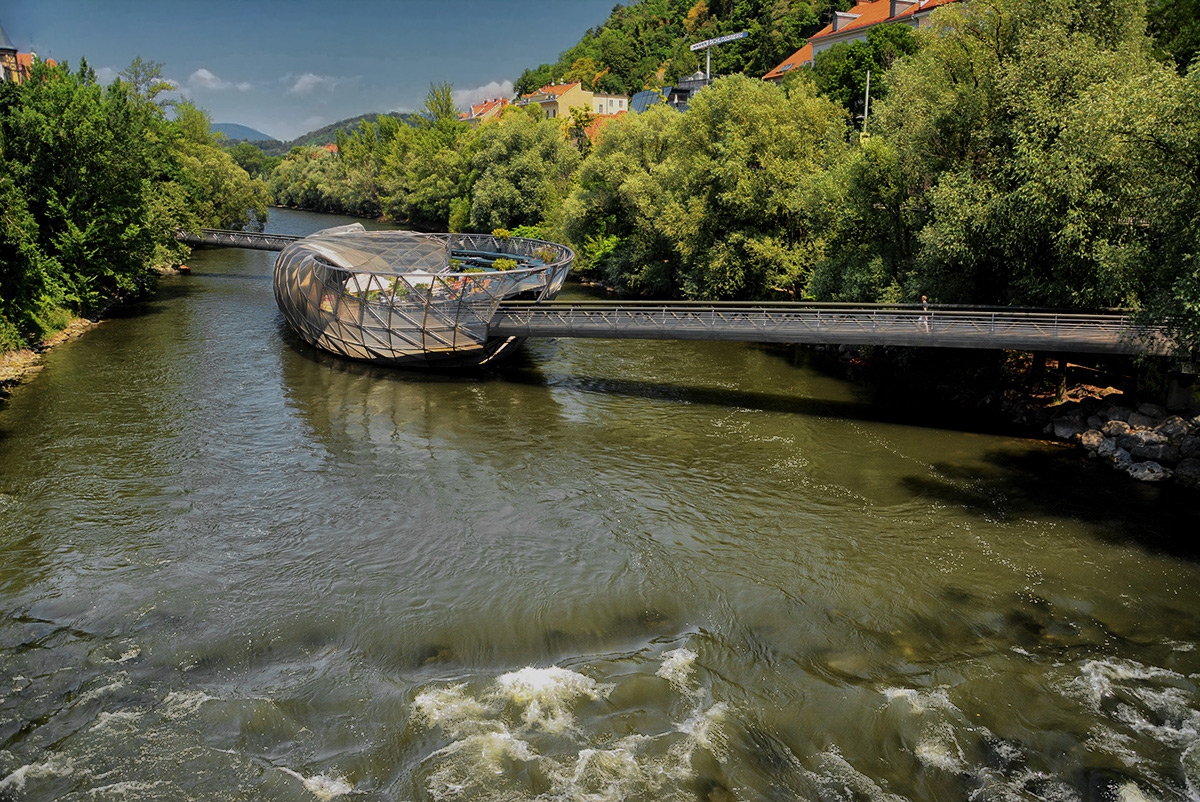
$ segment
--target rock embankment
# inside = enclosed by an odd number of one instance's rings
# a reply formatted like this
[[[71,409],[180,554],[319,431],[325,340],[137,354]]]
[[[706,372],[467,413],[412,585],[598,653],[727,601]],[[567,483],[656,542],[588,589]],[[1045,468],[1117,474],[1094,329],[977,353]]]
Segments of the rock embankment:
[[[1045,432],[1060,440],[1076,442],[1093,458],[1106,460],[1116,469],[1126,472],[1135,479],[1148,482],[1172,481],[1191,487],[1200,487],[1200,415],[1188,417],[1170,413],[1162,407],[1154,404],[1142,404],[1135,409],[1096,398],[1086,399],[1064,414],[1060,411],[1046,425]]]

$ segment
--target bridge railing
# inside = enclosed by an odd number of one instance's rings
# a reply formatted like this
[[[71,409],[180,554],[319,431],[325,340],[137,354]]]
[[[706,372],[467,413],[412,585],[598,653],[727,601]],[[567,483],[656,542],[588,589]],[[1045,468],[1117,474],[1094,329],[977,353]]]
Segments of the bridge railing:
[[[192,232],[181,230],[176,231],[176,240],[192,245],[229,247],[273,251],[279,251],[300,237],[295,236],[226,230],[204,229]]]
[[[490,332],[497,335],[716,340],[864,345],[890,345],[1121,353],[1166,352],[1169,344],[1159,331],[1137,326],[1127,313],[1074,313],[1000,308],[946,307],[911,305],[646,303],[560,302],[532,305],[504,303],[492,320]]]

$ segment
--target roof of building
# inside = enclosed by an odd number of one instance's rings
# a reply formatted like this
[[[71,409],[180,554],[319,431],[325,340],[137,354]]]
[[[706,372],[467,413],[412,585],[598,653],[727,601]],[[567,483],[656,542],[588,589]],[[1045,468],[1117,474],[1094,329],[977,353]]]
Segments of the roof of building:
[[[936,7],[948,4],[957,0],[866,0],[857,3],[849,12],[837,12],[835,20],[812,36],[804,46],[762,77],[766,80],[777,80],[794,68],[812,62],[814,53],[814,43],[837,34],[840,38],[849,32],[862,31],[875,25],[887,22],[901,22],[913,19],[917,14],[926,13]],[[892,13],[894,6],[900,6],[896,14]],[[845,38],[861,38],[856,35]]]
[[[0,27],[0,50],[16,51],[16,47],[9,38],[1,25]]]
[[[582,85],[577,81],[575,82],[560,84],[552,83],[544,86],[532,93],[522,95],[522,99],[532,99],[538,96],[547,96],[547,98],[552,98],[564,94],[573,87]]]
[[[586,135],[589,141],[595,143],[602,129],[615,120],[629,113],[625,109],[614,114],[597,114],[585,129]]]
[[[472,105],[470,111],[469,116],[473,118],[483,116],[494,110],[507,106],[509,102],[508,98],[496,98],[483,101],[482,103]]]

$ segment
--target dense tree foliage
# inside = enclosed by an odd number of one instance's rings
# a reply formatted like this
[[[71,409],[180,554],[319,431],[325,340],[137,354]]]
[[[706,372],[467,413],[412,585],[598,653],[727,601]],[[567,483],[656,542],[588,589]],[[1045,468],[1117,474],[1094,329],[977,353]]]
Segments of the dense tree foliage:
[[[748,30],[750,37],[714,48],[711,53],[713,74],[744,73],[758,77],[769,71],[802,45],[805,38],[821,27],[820,12],[833,6],[824,0],[646,0],[626,6],[616,5],[606,23],[588,31],[579,43],[561,54],[557,62],[525,70],[516,83],[517,93],[528,93],[554,80],[579,80],[595,90],[630,94],[671,84],[705,67],[704,53],[689,50],[690,44],[727,34]]]
[[[26,83],[0,83],[0,325],[0,348],[20,347],[61,327],[72,315],[93,313],[114,298],[130,295],[144,286],[154,267],[179,261],[185,250],[173,239],[176,227],[239,227],[266,221],[266,187],[255,183],[207,138],[207,119],[192,107],[180,106],[178,120],[167,120],[158,65],[138,59],[123,78],[103,89],[86,63],[77,71],[37,63]]]
[[[882,79],[899,58],[917,52],[917,42],[914,29],[905,24],[883,24],[869,29],[865,40],[837,43],[817,55],[811,68],[791,72],[784,81],[789,86],[796,81],[812,78],[821,94],[846,108],[860,125],[869,110],[866,105],[869,87],[871,102],[877,103],[887,96],[887,83]]]
[[[1154,61],[1136,5],[1116,2],[1099,14],[1094,5],[1069,1],[977,0],[945,9],[923,38],[924,48],[891,72],[891,97],[879,105],[876,131],[883,139],[856,153],[842,169],[844,181],[829,222],[831,253],[812,288],[819,297],[916,297],[925,293],[941,301],[1075,307],[1151,305],[1174,280],[1163,283],[1195,248],[1197,195],[1195,116],[1184,101],[1195,85]]]
[[[713,86],[696,96],[688,113],[680,115],[663,106],[612,123],[582,166],[578,186],[565,207],[567,234],[584,245],[584,260],[608,282],[626,291],[698,299],[786,298],[800,296],[823,247],[811,224],[820,199],[815,192],[821,175],[846,149],[844,113],[832,103],[817,96],[811,83],[799,85],[790,95],[774,85],[738,75],[714,81]]]

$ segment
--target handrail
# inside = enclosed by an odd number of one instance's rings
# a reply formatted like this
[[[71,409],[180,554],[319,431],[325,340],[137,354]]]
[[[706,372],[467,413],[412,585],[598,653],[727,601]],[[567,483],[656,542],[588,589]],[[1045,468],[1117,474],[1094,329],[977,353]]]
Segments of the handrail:
[[[991,309],[962,310],[932,305],[765,304],[629,303],[556,301],[542,304],[503,303],[490,322],[489,333],[496,336],[527,336],[715,340],[760,342],[1004,349],[1101,353],[1168,353],[1170,342],[1161,330],[1134,324],[1129,314]]]

